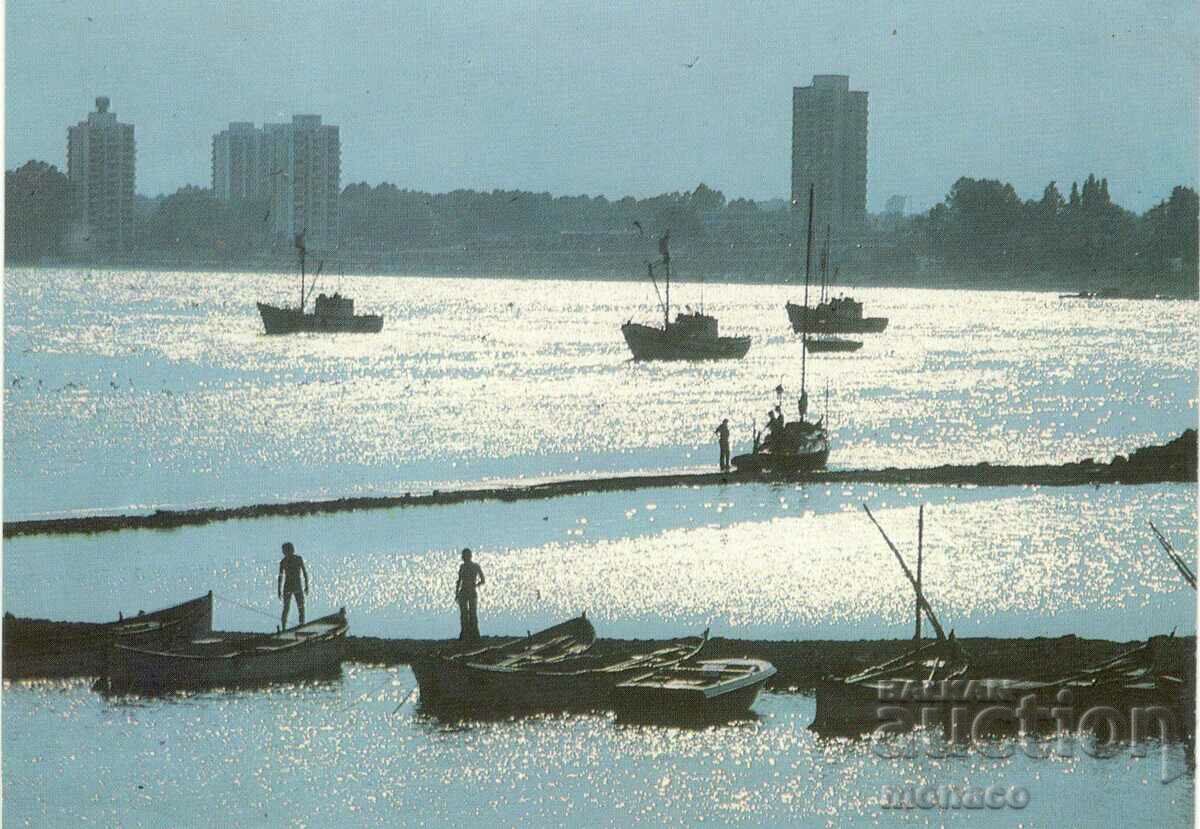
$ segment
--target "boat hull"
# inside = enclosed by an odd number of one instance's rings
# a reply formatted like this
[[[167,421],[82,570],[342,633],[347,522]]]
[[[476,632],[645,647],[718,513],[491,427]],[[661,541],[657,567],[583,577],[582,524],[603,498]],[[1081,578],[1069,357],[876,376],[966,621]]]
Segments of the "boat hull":
[[[245,639],[194,641],[191,648],[159,651],[114,644],[108,651],[103,681],[109,693],[139,692],[154,693],[168,690],[252,686],[304,678],[330,677],[339,675],[344,642],[349,626],[343,613],[325,617],[277,634]],[[310,636],[300,634],[307,629],[321,631]],[[207,652],[197,652],[196,645],[202,645]]]
[[[795,333],[803,333],[807,327],[807,334],[840,334],[863,333],[882,333],[887,327],[890,319],[882,317],[842,318],[816,315],[811,308],[806,316],[804,306],[788,302],[785,306],[788,314],[789,320]]]
[[[646,673],[650,669],[676,664],[694,658],[707,641],[707,636],[677,644],[651,654],[627,659],[620,656],[583,655],[537,668],[474,664],[438,654],[428,654],[412,658],[411,667],[420,688],[422,704],[438,712],[455,713],[609,709],[614,688],[620,683]]]
[[[662,361],[742,359],[748,351],[751,343],[750,337],[702,337],[678,335],[660,328],[634,323],[627,323],[620,329],[636,361]]]
[[[72,623],[43,620],[8,618],[4,620],[4,645],[3,676],[7,679],[43,677],[97,676],[103,672],[107,648],[116,643],[148,648],[166,648],[195,637],[207,635],[212,629],[212,592],[206,595],[159,611],[133,616],[111,623]]]
[[[782,453],[778,454],[767,452],[751,453],[735,456],[731,459],[732,466],[740,472],[752,473],[767,472],[780,474],[810,472],[825,468],[829,454],[829,448],[827,444],[822,450],[816,452],[791,454]]]
[[[377,333],[382,330],[383,317],[378,315],[329,316],[312,313],[304,313],[294,308],[281,308],[257,302],[257,306],[267,335],[277,335],[308,332],[321,333]]]
[[[725,719],[748,714],[759,693],[776,670],[770,663],[753,660],[708,660],[682,670],[666,670],[634,679],[616,686],[613,696],[614,707],[621,716],[627,719],[640,721]],[[728,666],[750,668],[751,672],[705,684],[703,671],[707,664],[719,669]],[[686,676],[690,672],[697,673],[695,678]]]
[[[834,339],[832,340],[807,340],[805,343],[806,350],[811,353],[834,353],[853,352],[861,349],[863,345],[862,341]]]

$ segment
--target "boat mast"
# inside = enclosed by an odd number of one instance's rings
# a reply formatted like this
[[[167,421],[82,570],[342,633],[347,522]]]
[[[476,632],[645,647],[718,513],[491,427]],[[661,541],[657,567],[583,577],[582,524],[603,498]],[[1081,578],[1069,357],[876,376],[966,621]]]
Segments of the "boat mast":
[[[665,276],[665,303],[664,307],[665,315],[665,324],[664,329],[669,328],[670,322],[669,314],[670,304],[670,273],[669,256],[664,258]]]
[[[825,244],[823,249],[821,263],[822,281],[820,297],[820,303],[824,304],[827,300],[828,263],[830,248],[830,225],[827,224]]]
[[[659,241],[659,248],[665,270],[665,300],[664,309],[665,317],[664,332],[668,329],[670,325],[669,311],[670,307],[670,271],[669,238],[670,230],[669,227]]]
[[[807,238],[806,245],[804,305],[802,336],[802,384],[801,393],[803,398],[806,388],[806,361],[808,330],[810,320],[808,310],[811,257],[812,229],[814,194],[814,185],[810,184],[810,190],[808,204]]]
[[[305,289],[306,275],[305,271],[306,249],[304,240],[305,230],[302,229],[296,236],[294,240],[294,244],[298,251],[301,272],[300,287],[300,312],[303,313],[305,305]]]

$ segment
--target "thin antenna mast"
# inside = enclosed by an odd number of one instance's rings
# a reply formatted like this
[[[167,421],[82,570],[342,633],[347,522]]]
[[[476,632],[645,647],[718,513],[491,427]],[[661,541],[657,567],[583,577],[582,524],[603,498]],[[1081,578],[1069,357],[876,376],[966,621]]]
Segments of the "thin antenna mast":
[[[810,184],[810,190],[808,204],[808,213],[805,270],[804,317],[804,326],[802,330],[802,382],[801,395],[804,396],[806,388],[806,361],[808,330],[810,321],[809,314],[809,294],[813,213],[814,195],[814,185]]]

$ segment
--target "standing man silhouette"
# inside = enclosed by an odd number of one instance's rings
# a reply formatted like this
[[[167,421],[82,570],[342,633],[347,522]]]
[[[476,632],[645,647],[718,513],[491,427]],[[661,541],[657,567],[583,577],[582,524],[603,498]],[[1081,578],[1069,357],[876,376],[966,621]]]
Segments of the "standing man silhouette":
[[[309,589],[309,578],[302,558],[296,554],[292,542],[285,542],[282,546],[282,555],[277,582],[277,592],[283,603],[281,622],[281,628],[286,629],[291,600],[295,596],[300,626],[305,622],[305,597]],[[303,590],[301,590],[301,577],[303,577]]]
[[[460,641],[468,642],[480,640],[477,612],[477,588],[486,582],[481,567],[472,561],[472,551],[468,548],[464,548],[461,553],[462,563],[459,568],[455,596],[460,609]]]
[[[720,471],[725,472],[729,471],[731,467],[730,458],[730,432],[728,423],[728,419],[723,419],[715,431],[719,439],[720,462]]]

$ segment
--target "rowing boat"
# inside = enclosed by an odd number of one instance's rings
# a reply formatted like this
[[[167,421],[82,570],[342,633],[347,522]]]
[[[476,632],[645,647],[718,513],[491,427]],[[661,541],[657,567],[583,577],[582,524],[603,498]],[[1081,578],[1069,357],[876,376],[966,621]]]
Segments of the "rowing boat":
[[[117,644],[108,650],[102,685],[108,692],[153,691],[188,688],[249,686],[300,678],[336,675],[340,670],[342,647],[349,628],[344,607],[339,612],[276,633],[257,636],[208,636],[195,639],[164,651]]]
[[[589,649],[580,654],[542,659],[535,657],[515,663],[504,660],[486,662],[471,656],[454,657],[441,654],[431,654],[413,659],[412,667],[420,688],[422,704],[437,709],[487,711],[590,709],[608,707],[613,689],[622,682],[639,675],[683,662],[696,656],[707,641],[707,630],[703,636],[685,638],[645,653],[598,654]]]
[[[963,677],[969,669],[969,660],[952,632],[950,636],[926,643],[883,663],[846,677],[832,677],[816,687],[816,713],[811,728],[819,733],[843,735],[868,733],[897,717],[910,717],[914,722],[921,723],[921,710],[932,706],[940,708],[940,700],[929,700],[930,694],[903,693],[908,690],[940,688]],[[897,707],[904,709],[900,713],[890,710]]]
[[[3,676],[7,679],[39,677],[94,676],[102,672],[107,648],[114,643],[150,648],[167,648],[173,644],[211,633],[213,595],[209,594],[170,607],[148,613],[142,612],[127,617],[119,614],[117,621],[105,623],[64,622],[14,617],[6,614],[3,621]]]
[[[620,713],[634,719],[654,720],[676,718],[721,718],[747,713],[764,685],[777,671],[772,664],[764,660],[739,658],[706,660],[662,668],[630,679],[617,685],[613,695],[614,708]]]

